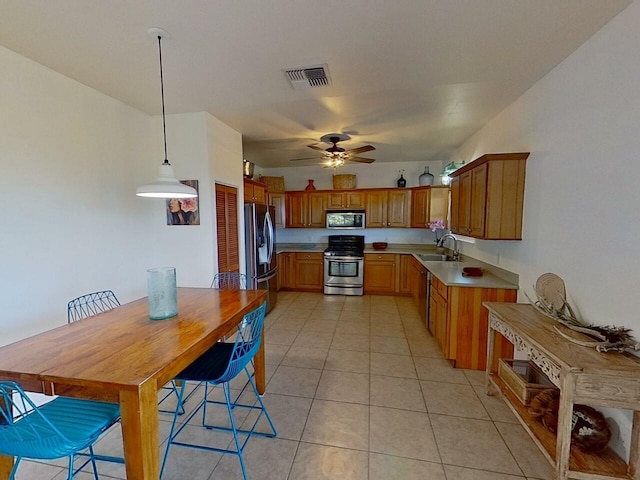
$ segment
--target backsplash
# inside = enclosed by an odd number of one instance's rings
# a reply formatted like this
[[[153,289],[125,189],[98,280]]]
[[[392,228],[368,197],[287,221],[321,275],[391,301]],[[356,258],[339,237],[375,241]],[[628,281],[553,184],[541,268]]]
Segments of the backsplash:
[[[428,245],[435,244],[435,234],[430,230],[424,229],[402,228],[389,228],[345,230],[311,229],[313,228],[288,228],[288,229],[276,229],[276,243],[327,243],[329,235],[351,234],[365,236],[365,243],[370,243],[379,241],[384,242],[402,244],[411,244]]]

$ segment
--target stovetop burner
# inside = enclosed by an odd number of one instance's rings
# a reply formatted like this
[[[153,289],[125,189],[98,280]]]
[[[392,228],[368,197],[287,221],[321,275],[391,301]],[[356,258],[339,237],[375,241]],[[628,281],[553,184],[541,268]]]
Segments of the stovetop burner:
[[[364,236],[360,235],[330,235],[328,238],[329,243],[327,249],[325,249],[325,256],[337,256],[341,255],[346,256],[355,256],[362,257],[364,250]]]

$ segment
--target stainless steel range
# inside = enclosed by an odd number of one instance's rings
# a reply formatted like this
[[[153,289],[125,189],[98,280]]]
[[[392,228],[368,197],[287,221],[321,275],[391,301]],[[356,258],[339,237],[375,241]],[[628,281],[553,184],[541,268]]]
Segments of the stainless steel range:
[[[324,252],[324,294],[352,295],[363,295],[363,276],[364,254],[364,236],[358,235],[330,235],[328,248]]]

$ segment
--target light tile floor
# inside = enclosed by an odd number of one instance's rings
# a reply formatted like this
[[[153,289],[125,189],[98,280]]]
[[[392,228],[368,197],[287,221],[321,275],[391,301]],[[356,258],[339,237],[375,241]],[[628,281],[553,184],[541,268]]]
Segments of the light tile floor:
[[[552,479],[552,469],[501,399],[484,395],[482,372],[453,369],[443,357],[437,345],[422,323],[410,298],[375,296],[349,297],[281,291],[275,309],[267,316],[265,338],[268,385],[264,400],[278,431],[278,438],[253,437],[244,452],[251,480],[387,480],[391,479],[424,480],[481,480]],[[229,480],[242,478],[237,458],[193,449],[173,447],[164,479]],[[61,463],[25,462],[17,475],[20,480],[67,478]],[[185,430],[190,438],[213,445],[227,445],[229,437],[198,427],[194,422]],[[121,454],[121,431],[117,426],[99,441],[96,448],[100,454]],[[99,463],[101,478],[125,479],[124,468],[115,464]],[[161,441],[165,441],[170,429],[170,415],[161,415]],[[79,480],[94,478],[88,471],[77,476]],[[240,422],[247,415],[238,413]]]

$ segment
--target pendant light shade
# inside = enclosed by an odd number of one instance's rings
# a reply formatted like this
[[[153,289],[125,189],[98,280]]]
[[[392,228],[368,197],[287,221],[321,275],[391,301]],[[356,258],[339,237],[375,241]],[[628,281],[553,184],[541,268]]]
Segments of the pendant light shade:
[[[161,41],[162,37],[168,37],[168,33],[160,28],[153,27],[148,30],[149,37],[157,38],[159,53],[160,75],[162,107],[164,153],[164,161],[160,166],[158,172],[158,176],[153,183],[138,187],[136,191],[136,196],[156,198],[192,198],[197,197],[197,191],[192,187],[182,184],[176,177],[173,167],[169,162],[167,156],[166,129],[163,76]]]
[[[175,177],[173,166],[168,163],[159,165],[158,176],[152,183],[138,187],[136,191],[136,196],[158,198],[190,198],[197,197],[197,193],[195,189],[187,185],[181,183]]]

